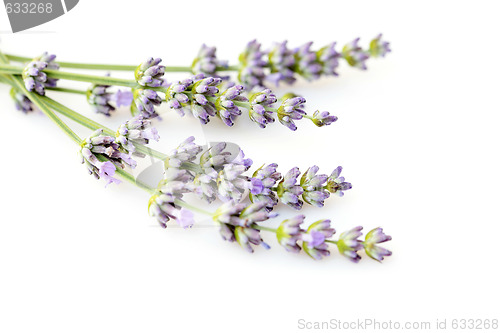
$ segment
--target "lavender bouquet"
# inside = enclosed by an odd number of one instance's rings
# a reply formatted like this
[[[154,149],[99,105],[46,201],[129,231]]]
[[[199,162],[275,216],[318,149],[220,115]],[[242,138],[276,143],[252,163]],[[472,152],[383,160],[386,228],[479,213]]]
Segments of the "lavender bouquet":
[[[316,221],[303,228],[305,216],[301,214],[282,221],[277,228],[266,227],[265,222],[278,216],[275,209],[279,202],[295,210],[300,210],[304,204],[321,207],[331,195],[341,196],[353,186],[341,176],[342,167],[336,167],[329,175],[319,173],[319,167],[314,165],[302,173],[297,166],[285,172],[279,171],[277,162],[265,164],[251,171],[253,163],[240,148],[233,152],[225,141],[206,147],[196,144],[193,137],[188,138],[167,154],[146,147],[150,140],[158,141],[161,137],[152,123],[160,114],[157,107],[162,104],[181,115],[190,114],[204,124],[217,117],[227,126],[232,126],[245,110],[252,122],[263,128],[277,120],[292,131],[297,130],[296,121],[306,118],[319,127],[330,125],[338,119],[327,111],[316,111],[311,114],[305,112],[305,97],[287,94],[279,98],[270,89],[280,84],[293,84],[299,76],[310,81],[326,75],[336,76],[341,60],[352,66],[366,71],[366,61],[372,57],[383,57],[389,50],[389,44],[378,35],[365,50],[359,44],[359,38],[345,45],[341,51],[337,51],[335,42],[314,51],[311,42],[296,48],[289,48],[286,42],[276,43],[265,51],[257,40],[249,42],[239,57],[239,64],[233,65],[216,57],[216,48],[203,45],[191,65],[187,67],[172,67],[161,65],[161,58],[150,58],[137,66],[55,62],[56,56],[47,53],[35,58],[30,58],[0,53],[0,82],[11,86],[11,94],[17,109],[27,114],[38,109],[47,116],[78,145],[80,161],[95,178],[104,180],[107,185],[128,181],[151,194],[148,206],[149,212],[165,228],[173,221],[183,228],[195,226],[194,212],[208,215],[218,227],[223,240],[237,243],[251,253],[258,244],[268,248],[261,235],[261,231],[274,233],[279,244],[292,253],[302,251],[315,260],[329,255],[329,244],[336,245],[340,253],[355,263],[362,259],[358,252],[363,249],[370,258],[381,261],[392,252],[378,245],[391,239],[380,227],[369,231],[362,241],[362,227],[358,226],[342,233],[334,240],[335,231],[328,218]],[[51,90],[85,96],[91,108],[97,113],[110,116],[120,107],[127,107],[133,116],[114,131],[50,98]],[[134,177],[129,171],[137,166],[136,159],[148,156],[163,161],[164,171],[162,179],[155,188]],[[133,72],[133,80],[68,72],[61,68]],[[56,114],[61,114],[92,130],[91,134],[82,139]],[[216,211],[206,211],[187,201],[186,194],[193,194],[209,204],[220,202]],[[66,88],[58,84],[60,79],[84,82],[90,85],[84,90]],[[167,82],[164,74],[168,72],[187,72],[190,76],[178,82]],[[12,65],[10,61],[22,63],[22,66]]]

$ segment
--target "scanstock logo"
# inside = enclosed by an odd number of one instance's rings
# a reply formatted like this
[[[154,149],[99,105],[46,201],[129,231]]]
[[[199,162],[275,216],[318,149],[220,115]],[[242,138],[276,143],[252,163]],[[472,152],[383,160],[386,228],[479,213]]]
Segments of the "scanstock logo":
[[[5,7],[10,23],[12,30],[14,33],[28,29],[43,24],[63,15],[75,7],[80,0],[4,0]]]

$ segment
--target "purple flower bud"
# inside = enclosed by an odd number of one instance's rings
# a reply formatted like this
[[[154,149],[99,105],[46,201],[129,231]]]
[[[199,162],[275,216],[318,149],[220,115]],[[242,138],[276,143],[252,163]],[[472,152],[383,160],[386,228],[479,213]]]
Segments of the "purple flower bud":
[[[117,107],[121,107],[122,106],[127,107],[131,105],[134,99],[133,94],[132,92],[127,90],[123,91],[122,90],[118,90],[112,97],[112,101],[114,101]]]
[[[311,80],[319,78],[322,70],[322,65],[318,62],[317,56],[315,52],[311,51],[312,42],[308,42],[295,50],[294,52],[296,61],[295,70],[296,72],[308,80]]]
[[[249,88],[252,88],[256,86],[263,86],[265,77],[266,77],[265,68],[267,65],[267,61],[262,58],[267,54],[261,50],[261,44],[254,40],[247,44],[247,46],[243,53],[240,54],[239,59],[239,63],[238,80]]]
[[[362,241],[358,239],[362,234],[361,229],[362,231],[363,227],[359,226],[343,233],[339,236],[339,240],[337,242],[337,246],[340,253],[345,256],[350,260],[356,263],[361,259],[357,251],[363,249],[363,245]]]
[[[175,203],[176,200],[182,200],[183,194],[192,192],[194,189],[191,182],[193,177],[185,170],[181,170],[172,168],[165,171],[164,178],[160,183],[154,195],[150,198],[148,208],[150,215],[156,217],[161,226],[166,228],[167,222],[171,219],[176,220],[179,225],[184,228],[191,227],[194,223],[193,214]]]
[[[266,211],[271,211],[276,204],[278,203],[278,199],[273,189],[277,181],[281,180],[281,174],[278,172],[276,170],[278,166],[275,162],[266,166],[263,166],[254,172],[252,179],[257,179],[261,180],[262,190],[258,193],[251,193],[250,198],[252,202],[266,202]]]
[[[363,70],[367,69],[365,62],[369,58],[369,54],[362,49],[358,44],[360,38],[356,38],[356,39],[349,43],[345,45],[342,51],[342,55],[349,65]]]
[[[210,102],[208,98],[213,98],[218,91],[217,85],[222,81],[218,78],[212,78],[214,77],[205,78],[202,73],[191,78],[173,84],[168,87],[165,98],[166,98],[167,106],[178,111],[178,112],[182,117],[185,113],[185,109],[190,110],[193,115],[200,120],[201,123],[205,124],[209,122],[211,116],[215,116],[216,110],[214,103]]]
[[[338,118],[336,116],[332,115],[327,111],[319,112],[321,111],[315,111],[313,114],[312,119],[311,119],[316,126],[320,127],[329,125],[336,121],[337,121]]]
[[[311,257],[316,260],[322,259],[323,257],[331,255],[328,249],[328,246],[325,242],[325,240],[331,237],[335,233],[335,229],[331,228],[330,224],[330,220],[319,220],[312,224],[307,230],[307,232],[302,234],[301,237],[303,244],[304,251]]]
[[[52,88],[56,86],[58,79],[48,78],[46,74],[42,71],[45,69],[55,70],[59,69],[59,65],[54,62],[56,55],[50,55],[45,51],[41,56],[34,58],[31,62],[27,64],[22,73],[22,75],[25,85],[26,89],[30,91],[34,91],[40,95],[45,96],[45,87],[50,87]]]
[[[91,85],[87,91],[86,98],[87,96],[87,101],[93,110],[94,112],[103,114],[108,117],[112,114],[110,113],[115,110],[115,107],[110,104],[113,96],[114,95],[106,90],[111,86],[107,85],[97,85],[93,84],[95,85]]]
[[[327,183],[326,188],[330,193],[335,194],[341,197],[344,195],[344,191],[351,189],[352,187],[351,183],[345,181],[344,177],[341,177],[340,175],[342,171],[342,167],[338,166],[327,179]]]
[[[163,76],[165,72],[165,67],[158,64],[161,62],[161,58],[150,58],[138,66],[135,72],[135,78],[138,84],[145,87],[159,87],[163,86],[164,82]]]
[[[241,94],[245,88],[241,85],[234,85],[230,83],[228,88],[221,94],[218,97],[215,103],[215,105],[218,114],[222,121],[228,126],[234,126],[234,120],[241,114],[241,110],[236,106],[234,102],[245,102],[249,100]]]
[[[154,118],[158,116],[158,114],[155,109],[155,106],[159,106],[162,102],[162,98],[153,90],[149,89],[134,89],[133,93],[134,97],[135,104],[134,104],[132,109],[134,112],[134,107],[137,112],[132,113],[140,113],[145,119],[149,119]]]
[[[218,77],[218,74],[216,73],[217,69],[226,68],[228,67],[228,62],[224,61],[218,60],[216,56],[216,47],[208,47],[207,45],[203,44],[200,49],[197,56],[194,60],[192,64],[191,69],[194,74],[203,74],[209,76]]]
[[[378,246],[376,245],[384,242],[389,241],[393,238],[392,237],[384,233],[382,228],[375,228],[366,234],[363,244],[366,254],[373,259],[381,262],[385,256],[391,256],[392,252],[384,248]]]
[[[23,94],[17,90],[13,88],[10,91],[10,95],[14,101],[16,109],[26,114],[33,112],[38,109],[35,106],[28,97]]]
[[[382,38],[382,34],[380,34],[376,37],[370,42],[369,49],[371,56],[376,57],[384,57],[387,53],[391,52],[389,42],[383,41],[380,39]]]
[[[280,106],[277,111],[278,118],[281,124],[294,131],[297,129],[297,128],[293,120],[301,120],[306,113],[303,109],[304,105],[303,104],[307,101],[302,97],[298,96],[290,98],[284,100]]]
[[[88,169],[89,173],[94,175],[98,179],[102,177],[109,183],[113,182],[117,183],[120,182],[112,177],[114,174],[117,167],[123,168],[127,165],[132,168],[135,168],[136,163],[129,155],[124,153],[119,150],[120,146],[115,142],[115,138],[102,135],[103,129],[98,129],[82,142],[79,154],[83,163],[85,163]],[[107,161],[103,162],[97,157],[100,156],[107,159]]]
[[[142,153],[136,152],[136,145],[144,145],[149,143],[149,140],[159,141],[159,135],[156,129],[151,126],[151,120],[145,119],[142,115],[138,115],[129,120],[118,128],[116,136],[116,141],[126,152],[130,153],[134,153],[134,155],[141,157],[146,156]]]
[[[324,200],[329,197],[329,192],[323,188],[325,183],[326,183],[328,176],[323,174],[317,175],[319,167],[315,166],[312,166],[304,173],[300,180],[300,184],[304,191],[302,195],[303,200],[311,205],[318,207],[324,207]]]
[[[257,93],[252,94],[250,97],[250,103],[249,116],[251,120],[258,124],[261,128],[265,128],[267,124],[275,122],[272,111],[267,111],[265,107],[272,107],[274,103],[276,103],[277,99],[270,89],[265,89]]]
[[[339,74],[335,71],[339,65],[339,59],[342,55],[335,50],[336,42],[332,42],[332,43],[320,49],[317,53],[318,61],[322,67],[322,74],[327,75],[332,75],[336,76]]]
[[[299,198],[300,195],[302,195],[303,191],[302,187],[300,185],[296,185],[297,179],[300,174],[300,170],[296,167],[294,167],[285,175],[278,185],[277,192],[278,196],[284,204],[286,204],[295,209],[299,210],[302,208],[303,202]]]
[[[261,245],[268,249],[269,247],[262,239],[256,223],[265,221],[277,215],[266,211],[265,210],[265,204],[261,203],[254,203],[249,205],[244,203],[236,203],[232,201],[229,201],[220,206],[213,215],[213,220],[221,226],[220,232],[223,239],[232,242],[236,240],[239,244],[249,252],[253,252],[252,244],[257,245]]]
[[[300,252],[301,248],[297,243],[301,238],[304,231],[300,226],[303,222],[306,216],[303,215],[298,215],[294,217],[283,221],[278,228],[276,234],[278,241],[287,251],[296,253]]]
[[[270,81],[276,85],[279,85],[279,82],[283,81],[289,84],[291,84],[295,82],[293,67],[295,64],[295,59],[294,52],[287,47],[287,41],[280,43],[275,43],[272,48],[268,52],[268,61],[271,73],[267,78]]]
[[[171,168],[177,168],[181,167],[182,163],[188,162],[192,162],[202,150],[202,147],[194,143],[195,137],[191,136],[184,141],[175,149],[171,151],[167,158],[164,162],[166,167]]]

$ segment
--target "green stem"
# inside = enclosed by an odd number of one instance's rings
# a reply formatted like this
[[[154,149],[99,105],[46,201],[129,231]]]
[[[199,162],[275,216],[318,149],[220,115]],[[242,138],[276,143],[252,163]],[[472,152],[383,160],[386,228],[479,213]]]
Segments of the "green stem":
[[[127,181],[135,185],[144,190],[150,194],[154,194],[155,190],[146,184],[137,179],[131,174],[124,170],[120,168],[116,168],[116,174],[117,174]]]
[[[332,243],[333,244],[337,244],[337,241],[333,240],[325,240],[325,242]]]
[[[74,132],[56,115],[45,105],[38,94],[28,91],[23,83],[22,79],[18,77],[14,76],[5,76],[6,80],[10,81],[13,86],[17,86],[17,88],[25,94],[32,102],[66,133],[75,143],[80,144],[82,140],[80,139],[78,135]],[[0,50],[0,63],[8,64],[9,60]]]
[[[138,66],[136,65],[127,65],[105,64],[73,63],[75,62],[62,62],[56,61],[62,68],[84,69],[116,71],[135,71]],[[187,66],[165,66],[165,72],[185,72],[190,73],[192,72],[191,67]],[[23,63],[30,62],[33,58],[19,56],[15,55],[6,54],[9,60]],[[239,65],[233,65],[226,68],[221,67],[217,68],[217,71],[239,71]]]
[[[192,205],[184,201],[177,199],[174,202],[175,204],[185,208],[205,215],[212,216],[215,214]]]
[[[77,94],[86,95],[87,93],[87,91],[75,89],[59,87],[47,87],[44,89],[48,90],[61,92]]]
[[[277,229],[266,227],[259,225],[254,225],[253,228],[258,230],[271,232],[276,233],[277,231]]]
[[[110,129],[105,126],[90,119],[54,100],[48,97],[43,97],[44,101],[52,108],[56,111],[75,121],[80,124],[92,130],[103,129],[104,134],[112,136],[115,136],[116,132]],[[158,151],[152,149],[143,145],[136,145],[136,150],[147,155],[157,158],[161,160],[164,160],[169,156]]]
[[[136,87],[137,85],[136,80],[130,80],[118,78],[109,77],[105,76],[99,76],[83,74],[60,71],[58,70],[46,69],[42,71],[49,77],[59,79],[64,79],[76,81],[85,82],[104,85],[110,85],[130,87]],[[7,74],[22,75],[24,68],[5,64],[0,64],[0,72]]]
[[[138,85],[136,81],[132,80],[103,76],[99,76],[66,72],[61,71],[57,70],[53,70],[45,69],[44,71],[49,77],[59,79],[64,79],[76,81],[85,82],[102,85],[109,85],[129,87],[132,88]]]

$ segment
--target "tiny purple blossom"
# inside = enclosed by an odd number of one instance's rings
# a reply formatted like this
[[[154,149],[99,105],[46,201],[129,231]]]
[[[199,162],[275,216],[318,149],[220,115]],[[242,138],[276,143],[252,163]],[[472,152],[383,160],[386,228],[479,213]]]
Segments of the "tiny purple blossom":
[[[352,188],[352,184],[348,182],[345,182],[345,178],[340,176],[340,175],[342,171],[342,166],[338,166],[332,173],[328,178],[326,187],[329,192],[333,194],[335,194],[341,197],[344,195],[344,191],[348,190]]]
[[[277,113],[280,123],[293,131],[295,131],[297,128],[293,120],[301,120],[306,113],[303,109],[304,105],[303,105],[306,101],[304,97],[297,96],[284,100],[280,107],[278,108]]]
[[[336,76],[339,74],[335,71],[339,65],[339,59],[341,56],[341,54],[335,50],[336,42],[333,42],[328,45],[322,48],[317,52],[319,63],[322,64],[322,74],[327,75],[331,75]]]
[[[366,234],[363,244],[366,254],[373,259],[381,262],[385,256],[391,256],[392,252],[382,247],[376,246],[378,244],[389,241],[393,238],[392,237],[384,233],[382,228],[375,228]]]
[[[270,89],[265,89],[261,91],[251,95],[249,101],[250,103],[249,116],[252,121],[258,124],[261,128],[265,128],[267,124],[274,122],[273,112],[266,109],[268,107],[272,107],[275,102],[276,104],[277,99]]]
[[[131,91],[127,90],[121,91],[123,90],[118,90],[112,97],[112,99],[115,103],[117,107],[123,107],[121,106],[127,107],[131,105],[134,99],[133,93]]]
[[[315,52],[310,49],[313,42],[309,42],[295,49],[294,53],[296,62],[295,67],[296,72],[308,80],[318,79],[320,77],[322,69],[322,65],[318,61],[316,52]]]
[[[149,58],[138,66],[135,72],[135,77],[138,84],[144,87],[159,87],[163,86],[164,82],[164,78],[163,78],[165,71],[165,66],[159,65],[162,60],[159,58]]]
[[[87,91],[86,98],[87,96],[87,101],[93,110],[94,112],[102,114],[109,117],[111,114],[111,112],[115,110],[114,106],[110,104],[113,94],[108,91],[109,85],[99,85],[93,84],[95,85],[91,85]]]
[[[257,40],[253,40],[248,43],[243,53],[240,54],[239,59],[240,64],[238,74],[238,80],[249,88],[252,88],[256,86],[263,86],[265,77],[266,77],[265,66],[267,66],[267,61],[263,57],[267,54],[261,50],[261,44]]]
[[[327,111],[320,112],[319,110],[313,113],[312,119],[311,119],[316,126],[320,127],[329,125],[336,121],[337,121],[338,118],[336,116],[332,115]]]
[[[286,174],[278,185],[277,193],[279,197],[283,203],[288,205],[293,208],[299,210],[302,208],[303,202],[298,198],[304,191],[300,185],[296,185],[298,176],[300,175],[300,170],[296,167],[294,167]]]
[[[246,102],[249,100],[241,94],[245,88],[241,85],[231,85],[230,83],[230,87],[221,94],[218,97],[215,103],[215,106],[217,110],[217,113],[223,122],[228,126],[234,126],[234,120],[242,113],[241,111],[235,102]]]
[[[331,228],[330,224],[331,220],[319,220],[310,225],[306,233],[303,233],[301,237],[303,244],[304,251],[313,259],[318,260],[330,255],[328,248],[328,246],[325,242],[325,240],[331,237],[335,233],[335,229]]]
[[[50,78],[47,75],[44,71],[46,69],[56,70],[59,69],[59,65],[54,62],[56,55],[51,55],[46,52],[44,52],[41,56],[34,58],[31,62],[27,64],[22,73],[22,75],[26,89],[29,91],[34,91],[40,95],[45,96],[45,87],[55,87],[57,83],[58,79]]]
[[[356,39],[349,43],[345,45],[342,51],[342,55],[349,65],[363,70],[367,69],[365,62],[370,57],[368,53],[361,48],[358,44],[360,38],[356,38]]]
[[[203,44],[200,49],[197,56],[194,60],[191,67],[193,74],[203,74],[209,76],[218,77],[217,69],[229,67],[227,61],[218,60],[216,54],[216,47],[210,47],[204,44]]]
[[[185,229],[189,228],[193,226],[195,222],[194,219],[194,214],[190,211],[183,207],[180,209],[175,211],[173,215],[178,225]]]
[[[371,56],[376,57],[384,57],[387,53],[391,52],[390,45],[390,43],[381,39],[383,34],[379,34],[378,36],[373,39],[370,43],[369,49]]]
[[[262,201],[266,203],[266,210],[271,211],[274,206],[278,204],[278,199],[273,188],[277,181],[281,180],[281,175],[277,170],[278,165],[276,163],[272,163],[261,167],[253,173],[253,179],[260,179],[262,184],[262,190],[257,194],[251,193],[250,198],[252,202],[258,202]]]
[[[361,231],[364,227],[359,226],[343,233],[339,236],[339,240],[337,242],[337,246],[340,253],[345,256],[350,260],[356,263],[362,259],[357,252],[363,248],[363,242],[357,238],[363,235]]]
[[[16,109],[26,114],[33,112],[38,109],[35,106],[28,97],[20,92],[14,88],[13,87],[10,91],[10,95],[14,101]]]
[[[297,241],[301,240],[304,230],[299,226],[304,222],[305,216],[303,215],[298,215],[292,218],[284,220],[277,229],[276,234],[279,244],[284,247],[287,251],[291,252],[296,253],[300,252],[301,248],[297,243]]]
[[[304,191],[302,197],[304,200],[306,202],[317,207],[324,207],[324,200],[328,198],[330,194],[324,187],[328,177],[327,175],[321,174],[317,175],[318,170],[319,172],[319,167],[315,166],[312,166],[305,172],[301,178],[300,183],[301,186]]]

